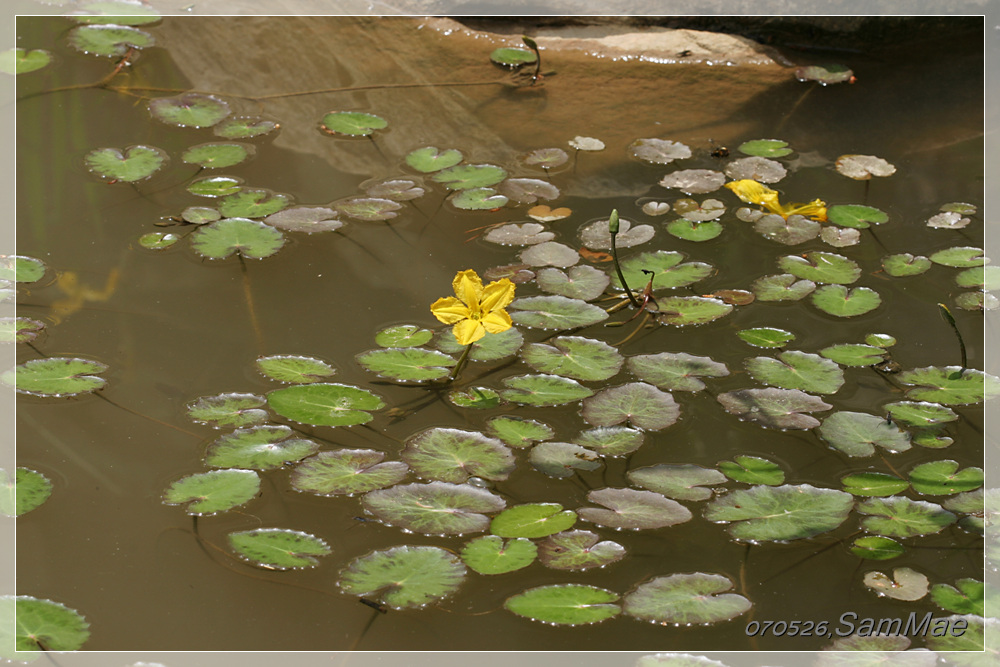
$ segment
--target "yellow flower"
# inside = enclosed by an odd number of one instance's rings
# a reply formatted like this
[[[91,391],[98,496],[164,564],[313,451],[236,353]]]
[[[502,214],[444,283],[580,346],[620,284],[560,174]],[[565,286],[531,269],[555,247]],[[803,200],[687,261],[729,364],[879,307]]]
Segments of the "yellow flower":
[[[499,333],[512,327],[511,318],[504,309],[514,299],[515,285],[507,278],[492,282],[484,288],[481,279],[472,269],[458,272],[452,284],[457,297],[446,297],[439,299],[431,305],[430,310],[437,319],[446,324],[454,324],[453,333],[460,345],[468,345],[480,339],[487,333]]]
[[[724,186],[734,192],[742,201],[760,205],[770,212],[779,215],[785,219],[794,214],[805,216],[820,221],[827,221],[826,203],[818,199],[806,204],[798,203],[783,205],[779,202],[777,192],[751,179],[744,179],[727,183]]]

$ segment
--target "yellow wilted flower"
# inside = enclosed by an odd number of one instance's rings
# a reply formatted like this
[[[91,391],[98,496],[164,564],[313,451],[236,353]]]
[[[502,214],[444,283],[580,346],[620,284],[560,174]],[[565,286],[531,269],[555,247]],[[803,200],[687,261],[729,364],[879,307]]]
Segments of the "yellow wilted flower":
[[[437,319],[446,324],[454,324],[453,332],[459,344],[467,346],[483,337],[487,333],[499,333],[512,327],[511,318],[504,309],[514,299],[515,285],[507,278],[489,283],[484,289],[481,279],[472,269],[458,272],[453,282],[456,297],[442,297],[431,305],[430,310]]]
[[[827,221],[826,203],[818,199],[806,204],[796,203],[782,205],[779,201],[777,192],[751,179],[744,179],[726,183],[725,187],[731,190],[744,202],[760,205],[770,212],[778,215],[785,219],[794,214],[805,216],[820,221]]]

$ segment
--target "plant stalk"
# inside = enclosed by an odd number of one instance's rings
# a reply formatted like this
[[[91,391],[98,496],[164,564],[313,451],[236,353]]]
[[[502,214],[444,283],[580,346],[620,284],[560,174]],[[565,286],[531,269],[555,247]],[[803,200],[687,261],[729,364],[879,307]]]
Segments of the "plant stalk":
[[[613,260],[616,271],[623,288],[632,306],[637,309],[641,308],[639,303],[628,286],[625,279],[619,263],[616,245],[616,236],[619,231],[619,217],[617,209],[613,209],[609,221],[609,230],[611,237],[611,247]]]
[[[465,348],[449,377],[449,382],[454,382],[457,378],[459,374],[466,364],[468,360],[473,343],[469,343]]]
[[[946,305],[938,302],[938,306],[943,318],[952,328],[957,338],[960,347],[961,361],[961,368],[962,374],[968,367],[966,347],[962,336],[955,320]]]

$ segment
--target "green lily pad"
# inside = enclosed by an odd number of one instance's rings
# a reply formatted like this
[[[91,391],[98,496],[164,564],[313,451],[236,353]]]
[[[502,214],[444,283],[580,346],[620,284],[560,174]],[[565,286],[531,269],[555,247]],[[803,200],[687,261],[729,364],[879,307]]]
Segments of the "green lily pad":
[[[556,584],[531,588],[509,598],[503,603],[506,609],[517,615],[547,624],[572,626],[597,623],[613,617],[621,613],[621,608],[615,603],[619,598],[618,594],[592,586],[577,584]]]
[[[644,382],[634,382],[605,389],[584,401],[582,413],[585,422],[595,426],[610,426],[627,422],[632,426],[644,430],[659,430],[667,427],[676,422],[680,414],[680,410],[672,395]]]
[[[501,47],[492,51],[490,55],[490,60],[496,64],[512,68],[520,67],[526,64],[532,64],[536,62],[537,56],[533,50],[516,47]]]
[[[974,311],[995,310],[1000,308],[1000,300],[991,293],[978,292],[967,292],[957,295],[954,300],[955,305],[964,310]]]
[[[503,383],[508,388],[501,391],[501,397],[505,400],[526,405],[543,406],[552,406],[575,402],[593,395],[593,391],[574,380],[559,376],[543,374],[539,375],[526,375],[504,378]]]
[[[712,490],[704,486],[721,484],[727,481],[726,475],[714,469],[705,468],[692,464],[658,464],[629,471],[627,476],[630,482],[638,486],[676,500],[700,501],[711,498],[713,494]]]
[[[101,2],[90,2],[78,3],[78,9],[83,13],[71,15],[67,17],[79,23],[92,24],[100,24],[113,23],[119,25],[141,25],[154,23],[160,21],[162,17],[155,9],[129,0],[112,0]]]
[[[245,504],[257,496],[260,490],[260,478],[254,470],[226,469],[193,474],[173,482],[163,495],[163,503],[170,505],[186,505],[185,510],[189,515],[206,516],[221,513]]]
[[[342,449],[333,451],[325,451],[303,461],[295,467],[290,477],[291,486],[298,491],[324,496],[349,495],[364,493],[393,486],[403,480],[409,472],[407,465],[399,461],[384,461],[385,453],[373,450]]]
[[[772,158],[783,157],[792,153],[793,149],[789,148],[787,142],[773,139],[759,139],[745,142],[736,149],[743,153],[753,156]]]
[[[959,272],[955,277],[955,282],[959,287],[968,288],[974,288],[984,290],[995,290],[1000,289],[1000,267],[996,266],[982,266],[980,267],[972,267]]]
[[[723,228],[722,224],[714,220],[706,221],[694,221],[682,218],[669,222],[666,227],[668,233],[680,239],[695,242],[704,242],[715,238],[722,234]]]
[[[314,384],[295,385],[270,392],[267,397],[268,404],[277,414],[299,423],[315,425],[342,426],[367,423],[373,418],[369,411],[381,409],[386,404],[379,396],[369,391],[353,386],[334,383],[312,383]]]
[[[804,413],[829,410],[833,407],[820,399],[799,390],[775,388],[738,390],[718,395],[717,399],[730,414],[737,415],[740,419],[754,421],[768,428],[789,429],[811,429],[821,424],[818,420]]]
[[[887,597],[907,601],[914,601],[923,598],[928,592],[929,582],[926,576],[910,568],[902,567],[894,570],[891,578],[882,572],[871,571],[866,573],[863,579],[865,585],[876,592],[881,597]]]
[[[686,522],[692,518],[692,514],[686,507],[658,493],[625,488],[609,488],[590,491],[587,495],[587,500],[592,503],[602,505],[605,509],[586,507],[580,508],[577,512],[580,518],[595,524],[616,529],[640,530],[661,528]]]
[[[956,366],[937,367],[930,366],[900,373],[896,377],[901,383],[915,386],[907,391],[907,398],[919,401],[929,401],[949,405],[965,405],[979,403],[1000,394],[1000,378],[974,369],[962,369]]]
[[[449,375],[456,362],[454,358],[441,352],[415,347],[385,348],[370,350],[356,355],[357,362],[366,369],[380,376],[408,382],[418,382],[441,379]]]
[[[778,348],[783,347],[788,343],[796,339],[795,335],[785,330],[767,327],[759,327],[755,328],[742,330],[737,332],[738,337],[752,346],[764,348]]]
[[[954,443],[954,439],[944,434],[941,426],[935,427],[924,427],[916,429],[912,432],[912,443],[926,448],[938,449],[947,447]]]
[[[540,167],[547,170],[558,167],[566,163],[569,157],[567,153],[559,148],[552,147],[533,150],[522,158],[522,162],[527,165]]]
[[[28,50],[23,48],[12,48],[0,53],[0,71],[10,74],[24,74],[44,68],[52,61],[51,53],[41,49]]]
[[[854,282],[861,276],[861,270],[857,263],[846,257],[832,253],[815,251],[807,253],[803,256],[793,255],[780,258],[778,264],[782,270],[799,278],[822,284],[849,284]]]
[[[939,505],[923,501],[917,501],[901,496],[891,496],[886,498],[873,498],[859,503],[856,508],[859,513],[869,515],[862,519],[862,527],[867,531],[885,536],[902,538],[937,533],[957,520],[956,515],[944,509]]]
[[[621,269],[629,286],[634,290],[639,290],[648,283],[649,279],[643,270],[653,272],[653,289],[657,290],[688,286],[711,275],[716,271],[713,266],[700,262],[684,262],[685,256],[679,252],[659,250],[633,255],[621,262]],[[612,285],[617,289],[622,289],[620,280],[615,274],[612,278]]]
[[[894,346],[897,342],[896,338],[890,335],[881,333],[873,333],[865,335],[865,343],[869,345],[884,348],[888,348]]]
[[[698,378],[703,377],[725,377],[730,373],[725,365],[710,358],[682,353],[673,353],[665,352],[651,355],[636,355],[628,358],[627,363],[628,369],[640,379],[655,385],[661,389],[673,391],[702,391],[706,385]]]
[[[918,275],[925,272],[931,267],[932,263],[929,259],[923,256],[915,256],[909,253],[902,253],[887,256],[882,259],[882,265],[887,274],[894,277],[900,277]]]
[[[76,358],[53,357],[31,360],[3,373],[0,377],[5,384],[12,386],[20,393],[42,396],[60,397],[71,396],[95,391],[104,387],[108,383],[105,379],[96,375],[107,370],[108,366],[100,362]]]
[[[46,269],[45,265],[42,261],[32,257],[13,255],[0,255],[0,281],[11,281],[29,283],[38,281],[45,275]]]
[[[931,426],[957,420],[960,416],[952,410],[940,404],[928,402],[896,402],[882,406],[893,421],[912,426]]]
[[[340,134],[353,137],[368,136],[378,130],[388,127],[388,121],[376,115],[363,112],[340,111],[327,113],[322,120],[322,129],[332,134]]]
[[[40,599],[29,596],[14,596],[15,610],[11,623],[13,626],[16,651],[32,652],[39,651],[75,651],[81,648],[90,636],[89,624],[81,614],[65,605],[45,599]]]
[[[35,339],[40,332],[45,329],[45,323],[25,317],[4,317],[0,319],[0,342],[27,342]]]
[[[985,590],[985,583],[969,578],[964,578],[956,581],[956,586],[945,584],[936,584],[930,587],[930,596],[934,603],[944,610],[957,614],[970,614],[986,617]]]
[[[554,534],[538,543],[538,559],[545,566],[553,569],[577,571],[606,566],[623,559],[627,552],[622,545],[609,540],[601,541],[598,535],[589,531],[576,530]]]
[[[758,357],[746,360],[745,364],[748,372],[755,380],[773,386],[789,389],[800,389],[807,392],[826,394],[836,393],[844,383],[843,372],[837,364],[814,354],[793,350],[779,353],[778,358],[766,357]]]
[[[455,149],[449,149],[441,150],[435,147],[424,147],[410,152],[405,158],[406,163],[415,170],[425,173],[431,173],[452,167],[459,164],[463,158],[462,153]]]
[[[239,468],[265,471],[275,469],[315,454],[320,446],[316,443],[306,439],[292,438],[293,430],[286,426],[255,426],[247,429],[238,429],[213,441],[206,450],[205,462],[209,467],[220,468]]]
[[[734,481],[755,485],[779,486],[785,481],[785,474],[781,467],[773,462],[763,458],[745,455],[736,455],[732,461],[722,461],[718,462],[718,468],[725,476]]]
[[[505,540],[497,535],[486,535],[474,539],[465,544],[460,553],[462,561],[470,568],[479,574],[488,575],[502,574],[522,569],[535,561],[538,549],[534,543],[527,539],[521,538],[516,538]]]
[[[554,430],[546,424],[533,420],[510,416],[500,416],[489,419],[488,426],[491,433],[509,446],[517,448],[526,448],[537,442],[551,439],[554,434]]]
[[[959,463],[952,460],[941,460],[929,462],[915,466],[909,473],[910,481],[915,491],[924,495],[947,495],[975,490],[981,487],[984,481],[984,470],[977,467],[970,467],[959,470]]]
[[[709,521],[730,522],[729,533],[734,539],[749,541],[781,541],[811,537],[835,529],[843,523],[854,506],[854,498],[849,493],[827,488],[817,488],[807,484],[777,486],[757,486],[744,490],[737,490],[713,500],[707,505],[704,515]]]
[[[872,366],[885,360],[886,352],[884,348],[863,344],[838,344],[821,349],[820,355],[843,366],[856,367]]]
[[[559,197],[560,193],[559,189],[547,181],[530,178],[508,178],[498,185],[499,192],[518,204],[533,204],[540,199],[553,200]]]
[[[167,162],[168,157],[165,151],[155,147],[139,145],[133,145],[122,150],[115,148],[104,148],[92,150],[85,155],[84,162],[90,171],[106,179],[131,183],[149,178]]]
[[[226,176],[214,176],[200,179],[193,182],[186,188],[191,194],[208,197],[222,197],[236,193],[242,188],[243,180],[238,178]]]
[[[81,25],[70,30],[68,37],[70,45],[75,49],[85,54],[107,57],[116,57],[125,55],[130,48],[142,49],[155,45],[155,38],[147,32],[132,27],[120,25]]]
[[[17,467],[15,474],[15,494],[14,515],[20,516],[40,506],[52,495],[52,482],[41,473],[22,467]]]
[[[603,309],[578,299],[573,299],[562,296],[536,296],[515,299],[510,305],[512,319],[515,323],[532,328],[553,329],[564,330],[585,327],[608,319],[608,313]]]
[[[180,156],[185,163],[197,165],[204,169],[220,169],[240,164],[252,156],[255,152],[253,146],[244,144],[232,143],[210,143],[191,147]]]
[[[309,568],[318,565],[317,557],[331,554],[330,546],[320,538],[305,532],[276,528],[261,528],[252,530],[233,532],[227,536],[230,545],[240,558],[257,566],[273,570],[285,570]]]
[[[384,523],[408,531],[430,535],[459,535],[487,530],[491,520],[485,515],[498,512],[504,509],[506,502],[500,497],[485,489],[464,484],[459,485],[435,481],[425,484],[415,483],[369,492],[362,499],[363,507]]]
[[[600,426],[582,432],[573,440],[575,444],[597,453],[603,457],[618,457],[627,456],[641,447],[645,439],[644,431],[638,429],[620,426]]]
[[[196,253],[210,259],[224,259],[236,254],[247,259],[263,259],[276,253],[285,244],[285,238],[281,232],[261,222],[245,218],[226,218],[198,228],[191,236],[191,244]]]
[[[488,187],[498,184],[507,177],[507,172],[499,166],[487,164],[472,164],[468,165],[456,165],[436,172],[431,177],[435,182],[445,185],[448,189],[455,190]]]
[[[474,187],[460,190],[448,197],[448,201],[458,209],[467,210],[495,210],[503,207],[509,202],[508,197],[489,187]]]
[[[851,69],[843,65],[835,64],[828,64],[826,65],[812,65],[799,67],[795,71],[796,78],[801,81],[815,81],[823,85],[828,85],[847,82],[855,77]]]
[[[186,223],[201,225],[219,220],[222,216],[216,208],[193,206],[185,209],[181,212],[181,217]]]
[[[498,407],[502,402],[499,393],[488,387],[475,386],[460,390],[454,390],[448,393],[448,400],[453,404],[459,407],[477,409],[490,409]]]
[[[527,538],[532,539],[544,537],[570,529],[576,523],[577,517],[576,513],[570,510],[564,510],[561,505],[554,503],[531,503],[519,505],[506,509],[493,518],[490,527],[491,534],[505,538]]]
[[[982,249],[973,247],[954,247],[942,250],[934,253],[929,257],[930,261],[945,266],[961,268],[965,268],[983,265],[989,263]]]
[[[879,209],[873,207],[860,205],[836,205],[828,208],[827,213],[830,222],[839,226],[860,229],[868,228],[872,224],[885,224],[888,220],[888,215]]]
[[[316,358],[298,355],[274,355],[256,358],[255,364],[260,372],[268,378],[285,383],[309,383],[321,381],[335,374],[336,370],[326,362]]]
[[[340,574],[338,584],[345,593],[374,598],[394,609],[419,608],[442,599],[454,593],[465,579],[467,571],[458,556],[438,547],[424,546],[397,546],[386,550],[376,551],[353,560]]]
[[[813,239],[820,235],[822,231],[822,225],[818,222],[800,215],[791,215],[786,218],[775,214],[768,214],[760,217],[754,221],[754,230],[768,239],[786,245],[797,245]]]
[[[590,471],[599,469],[602,464],[600,457],[596,452],[575,444],[562,442],[542,442],[533,447],[529,454],[529,461],[533,468],[550,477],[559,478],[573,477],[577,470]]]
[[[187,406],[188,416],[195,422],[208,424],[217,428],[224,427],[233,427],[240,428],[250,426],[266,421],[269,416],[266,410],[262,409],[265,404],[265,399],[255,394],[225,393],[214,396],[201,397]]]
[[[174,97],[157,98],[150,101],[148,107],[152,116],[164,123],[175,126],[201,128],[215,125],[231,114],[229,106],[224,100],[214,96],[197,93],[188,93]]]
[[[676,160],[688,158],[692,155],[690,148],[683,143],[656,138],[641,138],[632,142],[628,149],[629,154],[641,160],[654,164],[668,164]]]
[[[903,491],[909,488],[909,482],[890,474],[874,472],[861,472],[845,476],[841,480],[844,490],[856,496],[881,497],[890,496]]]
[[[406,440],[400,456],[419,477],[458,484],[464,483],[472,476],[494,481],[506,480],[515,467],[512,451],[498,440],[487,437],[478,432],[447,428],[430,428]]]
[[[592,381],[606,380],[618,373],[624,360],[615,348],[602,341],[575,336],[563,336],[550,340],[551,344],[533,343],[526,346],[521,350],[521,357],[530,367],[539,372],[568,377],[579,380]]]
[[[576,300],[590,301],[602,295],[605,289],[610,284],[610,279],[606,273],[589,265],[571,266],[566,272],[552,267],[543,268],[537,274],[536,281],[539,288],[546,292]]]
[[[863,287],[849,289],[842,285],[822,285],[811,296],[812,303],[823,312],[839,317],[852,317],[868,313],[877,308],[881,303],[881,297],[877,292],[869,288]]]
[[[421,328],[417,325],[408,324],[388,327],[379,331],[375,337],[375,343],[384,348],[405,348],[422,346],[431,340],[433,334],[430,330]]]
[[[932,651],[941,652],[951,652],[948,658],[950,662],[967,667],[978,667],[983,664],[984,656],[995,654],[996,650],[994,635],[996,620],[992,618],[983,618],[971,615],[958,616],[954,615],[935,621],[942,625],[947,624],[951,631],[942,630],[940,635],[935,634],[934,629],[926,638],[927,647]],[[960,634],[954,631],[964,627]],[[966,625],[957,626],[960,621]],[[961,651],[968,653],[955,653]]]
[[[735,586],[727,576],[697,572],[658,577],[638,586],[624,597],[624,613],[639,619],[659,624],[673,624],[677,626],[704,625],[730,620],[749,611],[753,604],[746,598],[736,593],[727,593]]]
[[[862,558],[872,560],[886,560],[898,557],[905,552],[905,548],[898,542],[889,538],[881,536],[864,536],[854,540],[850,549],[851,553]]]
[[[985,511],[984,505],[985,499],[985,494],[982,488],[977,490],[961,493],[945,500],[941,505],[946,509],[955,512],[959,512],[967,514],[976,514],[983,515]]]
[[[233,218],[262,218],[273,214],[286,208],[291,202],[291,197],[285,194],[275,193],[265,189],[257,189],[243,188],[239,192],[223,197],[219,203],[218,210],[224,217]]]
[[[335,208],[341,213],[352,218],[363,221],[382,221],[392,219],[399,215],[395,212],[403,208],[400,203],[390,199],[373,197],[364,198],[356,197],[334,203]]]
[[[733,306],[720,299],[703,297],[690,297],[672,296],[657,298],[658,314],[655,319],[660,323],[677,326],[698,325],[707,323],[725,316],[732,312]]]
[[[765,276],[754,281],[751,288],[758,300],[763,301],[790,301],[799,300],[807,296],[816,289],[816,284],[810,280],[797,280],[795,275],[789,273],[776,275]]]
[[[891,422],[872,414],[846,411],[838,411],[825,418],[818,430],[820,436],[832,447],[852,457],[873,456],[876,445],[892,453],[905,451],[911,448],[910,435]]]
[[[472,349],[469,355],[469,360],[483,362],[500,360],[516,354],[523,344],[523,336],[517,328],[513,327],[499,333],[494,334],[488,333],[482,338],[472,344]],[[458,343],[451,328],[448,328],[440,333],[435,342],[438,349],[448,354],[458,354],[464,352],[465,347]]]
[[[225,119],[214,126],[213,133],[217,136],[224,139],[246,139],[266,135],[276,130],[280,127],[277,122],[256,116],[237,116]]]

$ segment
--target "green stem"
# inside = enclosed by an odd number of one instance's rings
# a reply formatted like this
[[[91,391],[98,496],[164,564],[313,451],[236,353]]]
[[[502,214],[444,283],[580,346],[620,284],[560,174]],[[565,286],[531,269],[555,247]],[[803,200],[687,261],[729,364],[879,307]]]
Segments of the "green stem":
[[[968,367],[966,347],[962,336],[958,328],[955,320],[946,305],[942,303],[938,303],[939,309],[943,317],[951,326],[959,342],[961,358],[961,369],[963,373]]]
[[[637,309],[642,308],[629,288],[627,284],[620,266],[617,253],[616,242],[616,236],[619,230],[619,217],[617,209],[613,209],[609,221],[609,230],[611,237],[611,247],[614,266],[623,288],[632,306]]]
[[[472,348],[472,342],[466,346],[461,356],[452,371],[449,377],[449,382],[454,382],[467,362]]]

